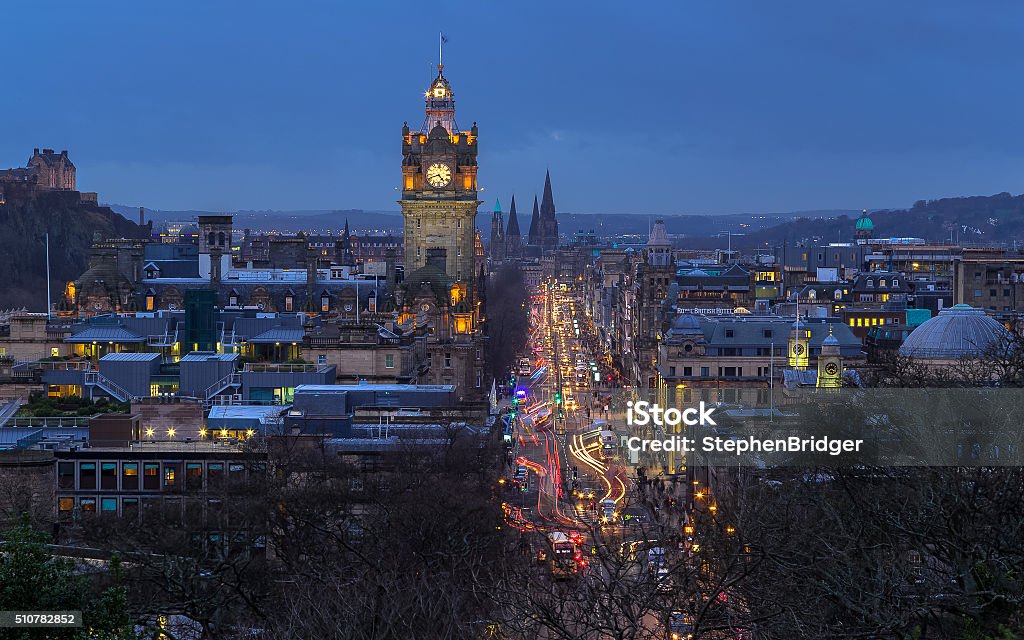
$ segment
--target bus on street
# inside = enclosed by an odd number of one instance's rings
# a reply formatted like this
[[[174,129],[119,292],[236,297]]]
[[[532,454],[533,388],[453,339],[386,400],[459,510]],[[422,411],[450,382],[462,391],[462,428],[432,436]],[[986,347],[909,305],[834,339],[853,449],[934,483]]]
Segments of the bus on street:
[[[577,573],[576,552],[576,545],[566,533],[555,531],[548,534],[548,555],[552,576],[556,579],[568,579]]]

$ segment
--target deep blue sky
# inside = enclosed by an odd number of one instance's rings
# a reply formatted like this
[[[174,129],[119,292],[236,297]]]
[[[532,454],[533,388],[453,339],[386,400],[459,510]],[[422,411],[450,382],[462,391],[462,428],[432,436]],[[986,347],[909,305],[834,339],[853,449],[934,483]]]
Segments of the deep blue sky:
[[[479,122],[484,212],[514,191],[524,207],[541,187],[545,168],[550,167],[560,212],[719,213],[910,205],[915,199],[1024,190],[1024,4],[1018,0],[950,1],[868,0],[677,0],[669,2],[536,2],[204,1],[150,2],[105,0],[101,2],[13,2],[3,9],[0,166],[21,166],[35,147],[68,148],[77,166],[80,189],[99,191],[103,201],[168,209],[271,209],[334,208],[396,209],[402,120],[419,127],[440,29],[448,35],[445,70],[455,89],[460,127]]]

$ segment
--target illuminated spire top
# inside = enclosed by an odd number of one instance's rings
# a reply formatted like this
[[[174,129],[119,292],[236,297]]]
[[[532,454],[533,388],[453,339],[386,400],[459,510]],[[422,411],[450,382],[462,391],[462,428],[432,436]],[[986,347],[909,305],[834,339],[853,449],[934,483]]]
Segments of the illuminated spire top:
[[[446,39],[442,34],[439,39],[439,61],[437,67],[437,75],[430,85],[425,95],[426,107],[426,117],[420,132],[427,133],[439,123],[447,129],[450,134],[457,133],[458,129],[454,119],[455,104],[454,99],[454,94],[448,81],[443,74],[443,54],[442,47]]]

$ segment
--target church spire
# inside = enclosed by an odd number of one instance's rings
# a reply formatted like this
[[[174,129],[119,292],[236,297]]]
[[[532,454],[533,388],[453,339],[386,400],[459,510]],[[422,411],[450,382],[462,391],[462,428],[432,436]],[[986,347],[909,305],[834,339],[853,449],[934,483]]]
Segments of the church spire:
[[[558,246],[559,240],[559,235],[551,184],[550,173],[549,169],[546,173],[545,181],[540,208],[540,216],[541,226],[539,243],[548,248],[554,248]]]
[[[504,262],[506,255],[506,242],[503,215],[501,209],[500,202],[496,200],[494,209],[492,214],[489,250],[492,264]]]
[[[506,234],[506,238],[510,238],[514,235],[519,242],[520,240],[521,234],[517,217],[515,201],[515,197],[513,193],[510,205],[508,222]]]
[[[543,229],[539,209],[538,200],[535,194],[533,209],[528,237],[528,245],[538,245],[542,243],[542,237]]]
[[[505,236],[506,248],[506,258],[517,258],[521,256],[522,248],[522,243],[521,234],[516,211],[515,196],[513,195],[510,202],[509,214]]]
[[[348,266],[355,266],[355,260],[352,248],[349,220],[346,218],[342,241],[343,257],[342,264]]]
[[[555,218],[555,209],[553,199],[550,175],[549,169],[546,174],[540,210],[542,219],[549,220]]]

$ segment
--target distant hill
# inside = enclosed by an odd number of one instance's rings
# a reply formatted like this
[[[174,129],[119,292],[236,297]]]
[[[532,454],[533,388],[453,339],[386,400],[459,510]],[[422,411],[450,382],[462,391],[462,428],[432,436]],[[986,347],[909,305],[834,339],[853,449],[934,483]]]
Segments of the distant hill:
[[[352,230],[363,231],[372,230],[398,232],[402,230],[402,218],[399,212],[369,211],[360,209],[338,210],[311,210],[267,211],[239,210],[235,211],[159,210],[146,208],[145,212],[146,220],[153,220],[157,227],[163,222],[192,220],[201,215],[220,215],[229,214],[233,216],[235,229],[251,229],[257,232],[272,231],[290,233],[301,231],[324,232],[338,232],[343,229],[347,219]],[[111,204],[110,208],[131,220],[138,220],[139,207]]]
[[[787,213],[708,214],[700,215],[598,214],[558,213],[559,232],[570,235],[576,232],[593,230],[599,235],[627,235],[636,234],[646,238],[651,226],[656,219],[664,219],[667,232],[675,236],[691,238],[716,236],[721,232],[730,231],[734,234],[741,233],[751,234],[757,231],[786,223],[795,217],[830,220],[838,216],[852,214],[853,210],[824,210]],[[524,220],[520,213],[520,224],[524,233],[528,230],[529,216]],[[478,217],[478,224],[489,229],[489,216],[486,223]]]
[[[983,244],[1024,245],[1024,194],[1015,196],[1005,192],[989,196],[973,196],[916,201],[910,209],[869,211],[876,237],[916,237],[932,242],[955,242],[967,244]],[[734,240],[734,245],[742,247],[777,245],[787,240],[792,241],[815,239],[827,241],[850,241],[853,237],[856,219],[859,213],[828,219],[798,218]]]
[[[640,214],[558,213],[560,232],[570,235],[578,231],[588,231],[592,229],[600,235],[646,235],[654,219],[665,219],[668,233],[683,236],[712,236],[724,230],[743,231],[748,228],[752,231],[784,223],[796,217],[829,218],[858,213],[852,210],[822,210],[800,212],[772,213],[685,215],[663,216]],[[295,232],[300,231],[340,231],[347,220],[354,231],[372,230],[402,232],[401,214],[397,211],[364,210],[360,209],[263,211],[245,210],[222,212],[191,210],[164,210],[146,209],[146,221],[151,219],[158,224],[162,222],[192,220],[201,215],[215,215],[229,213],[234,216],[235,229],[249,228],[255,231]],[[489,238],[491,211],[481,205],[477,220],[478,227],[485,241]],[[110,204],[112,209],[130,220],[138,220],[138,207],[115,204]],[[524,234],[529,230],[530,212],[518,211],[520,225]],[[741,223],[749,226],[741,229]]]
[[[43,192],[28,200],[8,200],[0,209],[0,237],[5,238],[4,248],[0,255],[0,272],[3,276],[3,283],[0,287],[0,309],[25,307],[32,311],[46,311],[46,263],[44,234],[50,233],[50,253],[52,298],[55,303],[63,293],[65,283],[78,277],[86,270],[90,248],[95,233],[103,238],[124,237],[140,237],[144,234],[140,227],[106,207],[79,203],[78,192]]]
[[[853,236],[854,225],[860,211],[845,209],[795,212],[656,216],[643,214],[558,213],[560,233],[569,236],[578,231],[593,231],[604,236],[634,235],[645,239],[653,220],[664,219],[668,233],[686,239],[686,246],[694,248],[724,248],[729,241],[719,233],[733,231],[732,244],[738,248],[766,247],[799,240],[849,241]],[[1024,196],[1002,193],[989,196],[977,196],[918,201],[908,209],[877,209],[870,212],[877,237],[919,237],[935,242],[952,240],[968,243],[1024,243]],[[399,211],[344,210],[234,211],[236,229],[250,228],[257,231],[341,231],[347,218],[354,231],[377,230],[401,234],[402,220]],[[156,222],[189,220],[203,214],[220,212],[146,210],[147,218]],[[488,207],[482,205],[477,220],[481,235],[486,243],[489,239],[491,214]],[[109,205],[130,220],[138,220],[138,208],[121,205]],[[519,212],[520,227],[524,235],[528,232],[531,212],[524,209]]]

